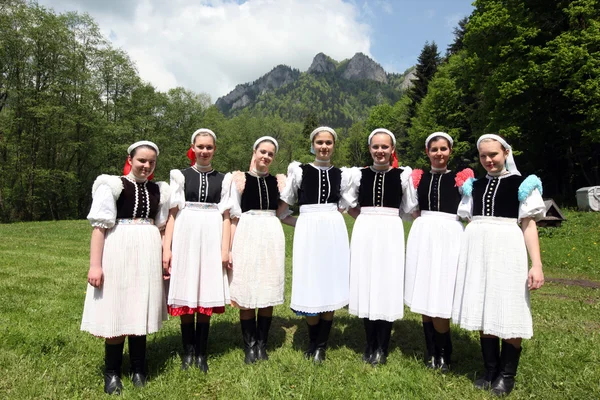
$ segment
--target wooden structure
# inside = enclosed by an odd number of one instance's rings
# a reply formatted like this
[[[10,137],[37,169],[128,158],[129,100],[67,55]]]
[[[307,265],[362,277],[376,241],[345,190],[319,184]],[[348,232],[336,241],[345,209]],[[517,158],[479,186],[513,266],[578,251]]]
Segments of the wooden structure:
[[[562,221],[565,221],[566,219],[560,210],[557,204],[551,199],[545,199],[544,201],[546,208],[546,217],[537,222],[537,226],[548,227],[557,227],[561,226]]]

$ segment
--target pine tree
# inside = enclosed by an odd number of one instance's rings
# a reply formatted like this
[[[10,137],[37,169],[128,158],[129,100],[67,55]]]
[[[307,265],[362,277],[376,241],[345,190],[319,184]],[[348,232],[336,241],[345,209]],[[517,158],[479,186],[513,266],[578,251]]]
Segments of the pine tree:
[[[458,26],[453,29],[454,40],[448,47],[446,51],[446,59],[452,55],[457,53],[464,47],[463,43],[466,32],[466,26],[469,21],[469,17],[464,17],[458,22]]]
[[[420,55],[418,58],[418,62],[415,73],[416,79],[411,80],[413,84],[408,93],[409,97],[412,101],[409,112],[409,116],[412,118],[415,114],[417,106],[426,95],[428,85],[435,74],[441,61],[437,46],[435,42],[430,43],[426,42]]]

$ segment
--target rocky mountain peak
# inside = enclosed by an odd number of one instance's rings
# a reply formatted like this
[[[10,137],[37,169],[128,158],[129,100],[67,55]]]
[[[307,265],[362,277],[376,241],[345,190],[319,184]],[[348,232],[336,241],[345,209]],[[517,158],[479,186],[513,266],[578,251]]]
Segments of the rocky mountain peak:
[[[337,66],[335,62],[331,58],[324,54],[325,53],[320,52],[313,59],[312,63],[307,72],[313,74],[327,73],[331,72],[335,72]]]
[[[378,64],[367,56],[362,53],[356,53],[349,61],[342,75],[342,78],[350,80],[371,80],[383,83],[388,83],[387,75],[384,69]]]

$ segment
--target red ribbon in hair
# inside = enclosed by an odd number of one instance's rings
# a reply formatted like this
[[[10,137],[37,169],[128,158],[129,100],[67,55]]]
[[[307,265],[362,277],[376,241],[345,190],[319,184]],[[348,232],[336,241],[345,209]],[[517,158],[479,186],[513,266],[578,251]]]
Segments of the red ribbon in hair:
[[[196,158],[194,150],[190,147],[188,151],[187,152],[187,157],[190,161],[192,166],[195,164],[196,160]]]
[[[392,167],[394,168],[398,168],[399,164],[397,156],[395,150],[392,154]]]
[[[129,159],[127,159],[124,165],[123,170],[123,175],[126,176],[131,172],[131,164],[129,163]],[[154,176],[154,173],[152,173],[148,178],[148,180],[152,180]]]

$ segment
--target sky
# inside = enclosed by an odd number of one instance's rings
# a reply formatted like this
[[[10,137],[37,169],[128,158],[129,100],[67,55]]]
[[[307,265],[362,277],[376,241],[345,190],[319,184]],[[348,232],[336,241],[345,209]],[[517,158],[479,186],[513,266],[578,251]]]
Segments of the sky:
[[[208,93],[213,101],[234,89],[236,85],[254,81],[281,63],[306,72],[315,55],[322,52],[338,61],[350,58],[357,52],[362,52],[376,61],[388,72],[403,72],[417,62],[417,58],[426,41],[435,41],[443,56],[447,46],[453,39],[452,31],[462,17],[470,15],[473,9],[470,0],[168,0],[38,0],[39,4],[57,12],[76,11],[90,14],[98,24],[104,36],[110,40],[114,47],[123,49],[135,63],[140,77],[162,91],[179,86],[198,92]]]

